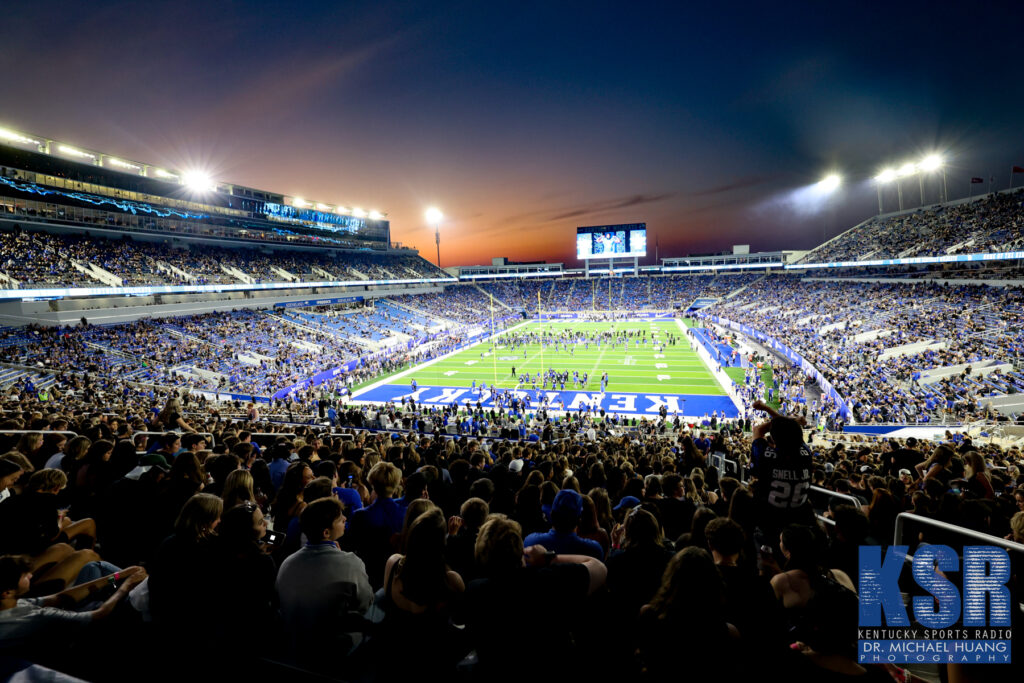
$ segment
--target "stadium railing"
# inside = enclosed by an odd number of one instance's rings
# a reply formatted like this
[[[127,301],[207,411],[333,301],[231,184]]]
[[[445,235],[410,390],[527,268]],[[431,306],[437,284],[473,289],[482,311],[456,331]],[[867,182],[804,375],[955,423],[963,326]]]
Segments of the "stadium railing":
[[[859,510],[863,506],[859,499],[852,495],[842,493],[815,486],[811,486],[808,490],[812,493],[820,500],[823,498],[837,498],[849,503]]]
[[[22,430],[0,429],[0,434],[34,434],[36,433],[44,435],[53,434],[60,434],[66,436],[70,439],[79,436],[78,432],[66,431],[34,430]]]
[[[964,546],[973,541],[989,545],[1001,547],[1010,552],[1017,553],[1024,558],[1024,544],[1002,538],[911,513],[905,512],[898,515],[896,519],[893,538],[893,545],[906,545],[910,546],[904,562],[913,562],[913,551],[918,546],[916,532],[913,539],[916,543],[910,544],[904,544],[908,526],[917,525],[924,528],[930,528],[938,531],[942,534],[964,540]],[[1018,603],[1017,607],[1020,612],[1024,614],[1024,603]]]
[[[908,523],[917,524],[967,539],[1001,547],[1007,550],[1024,553],[1024,544],[937,520],[907,512],[898,515],[896,519],[893,538],[893,545],[903,545],[904,538]],[[912,559],[912,554],[908,553],[907,557]]]
[[[182,432],[176,429],[173,429],[165,431],[139,431],[133,432],[133,436],[138,435],[161,436],[169,431],[179,432],[183,434],[188,432]],[[197,432],[193,432],[208,437],[208,445],[211,447],[215,446],[216,442],[213,434],[208,432]]]

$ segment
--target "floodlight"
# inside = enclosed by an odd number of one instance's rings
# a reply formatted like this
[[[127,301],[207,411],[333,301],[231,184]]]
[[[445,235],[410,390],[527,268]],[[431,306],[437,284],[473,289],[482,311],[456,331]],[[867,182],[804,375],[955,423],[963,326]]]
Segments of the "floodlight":
[[[336,208],[336,212],[340,215],[347,215],[349,212],[347,208],[343,206],[339,206]]]
[[[425,213],[425,217],[428,223],[436,225],[439,224],[443,217],[442,212],[438,208],[434,207],[429,207]]]
[[[135,164],[112,157],[108,157],[106,160],[106,164],[114,166],[131,170],[139,170],[142,168]]]
[[[937,170],[943,166],[944,160],[939,154],[932,154],[925,157],[919,164],[919,168],[924,171],[931,172]]]
[[[897,177],[903,177],[915,174],[917,171],[917,164],[912,162],[908,162],[899,168],[897,172]]]
[[[362,218],[366,217],[366,213],[362,208],[354,207],[352,211],[353,216]]]
[[[383,218],[383,214],[376,210],[371,210],[368,217],[374,220],[379,220]]]
[[[202,171],[196,170],[184,172],[182,179],[183,184],[189,189],[194,192],[201,193],[210,192],[215,190],[215,184],[208,174]]]
[[[75,157],[92,159],[95,162],[96,156],[92,154],[67,145],[58,145],[58,151],[64,154]]]
[[[0,129],[0,139],[7,140],[13,142],[25,144],[34,144],[38,145],[42,144],[41,142],[7,129]]]
[[[820,189],[826,192],[831,192],[836,190],[841,185],[841,177],[836,174],[830,174],[818,183]]]
[[[306,205],[306,202],[301,198],[295,197],[292,201],[292,205],[296,207],[301,207]]]
[[[885,183],[890,182],[894,180],[898,177],[897,173],[894,169],[890,168],[884,170],[875,177],[876,182]]]

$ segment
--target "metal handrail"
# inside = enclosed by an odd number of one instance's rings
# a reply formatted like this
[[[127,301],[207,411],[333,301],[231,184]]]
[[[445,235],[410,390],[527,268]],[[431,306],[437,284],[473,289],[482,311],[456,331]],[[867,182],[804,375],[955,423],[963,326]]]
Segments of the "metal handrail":
[[[830,497],[840,498],[848,501],[858,510],[862,508],[862,504],[860,500],[854,496],[849,494],[845,494],[815,486],[811,486],[809,490],[813,492],[816,492],[824,494]]]
[[[911,513],[905,512],[899,514],[896,519],[893,540],[893,545],[900,545],[905,520],[910,521],[937,528],[947,532],[956,534],[991,545],[997,545],[1009,550],[1024,552],[1024,544],[969,529],[948,523],[932,519]]]
[[[139,431],[133,432],[132,436],[139,435],[144,435],[161,436],[170,431],[177,432],[181,434],[194,433],[207,437],[208,437],[208,444],[211,448],[216,445],[216,442],[213,434],[209,432],[179,432],[179,430],[167,430],[165,431]]]
[[[34,433],[42,434],[44,437],[48,434],[61,434],[72,438],[80,435],[76,432],[70,431],[44,430],[24,430],[0,429],[0,434],[36,434]]]

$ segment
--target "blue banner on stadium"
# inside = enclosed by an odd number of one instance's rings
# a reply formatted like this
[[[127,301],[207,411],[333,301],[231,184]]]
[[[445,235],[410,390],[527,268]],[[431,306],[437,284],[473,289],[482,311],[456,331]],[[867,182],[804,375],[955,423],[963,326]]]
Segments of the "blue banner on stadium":
[[[348,297],[339,297],[319,299],[314,299],[298,301],[277,302],[273,304],[273,308],[290,308],[325,305],[341,303],[358,302],[365,300],[363,296],[350,296]]]
[[[1008,260],[1024,259],[1024,251],[962,254],[939,256],[914,257],[868,260],[786,265],[784,269],[809,269],[880,266],[932,264]]]

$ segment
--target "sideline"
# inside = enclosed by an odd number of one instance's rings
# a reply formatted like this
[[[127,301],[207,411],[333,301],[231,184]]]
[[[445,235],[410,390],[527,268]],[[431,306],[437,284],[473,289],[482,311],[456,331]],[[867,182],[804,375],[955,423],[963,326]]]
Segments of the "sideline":
[[[717,364],[711,357],[704,345],[694,339],[694,345],[698,355],[706,365],[709,372],[716,380],[736,407],[738,413],[741,418],[744,416],[745,409],[742,403],[732,385],[732,379],[722,370],[717,370]],[[685,339],[689,340],[693,338],[686,334],[687,328],[680,318],[675,319],[676,324],[681,330]]]

